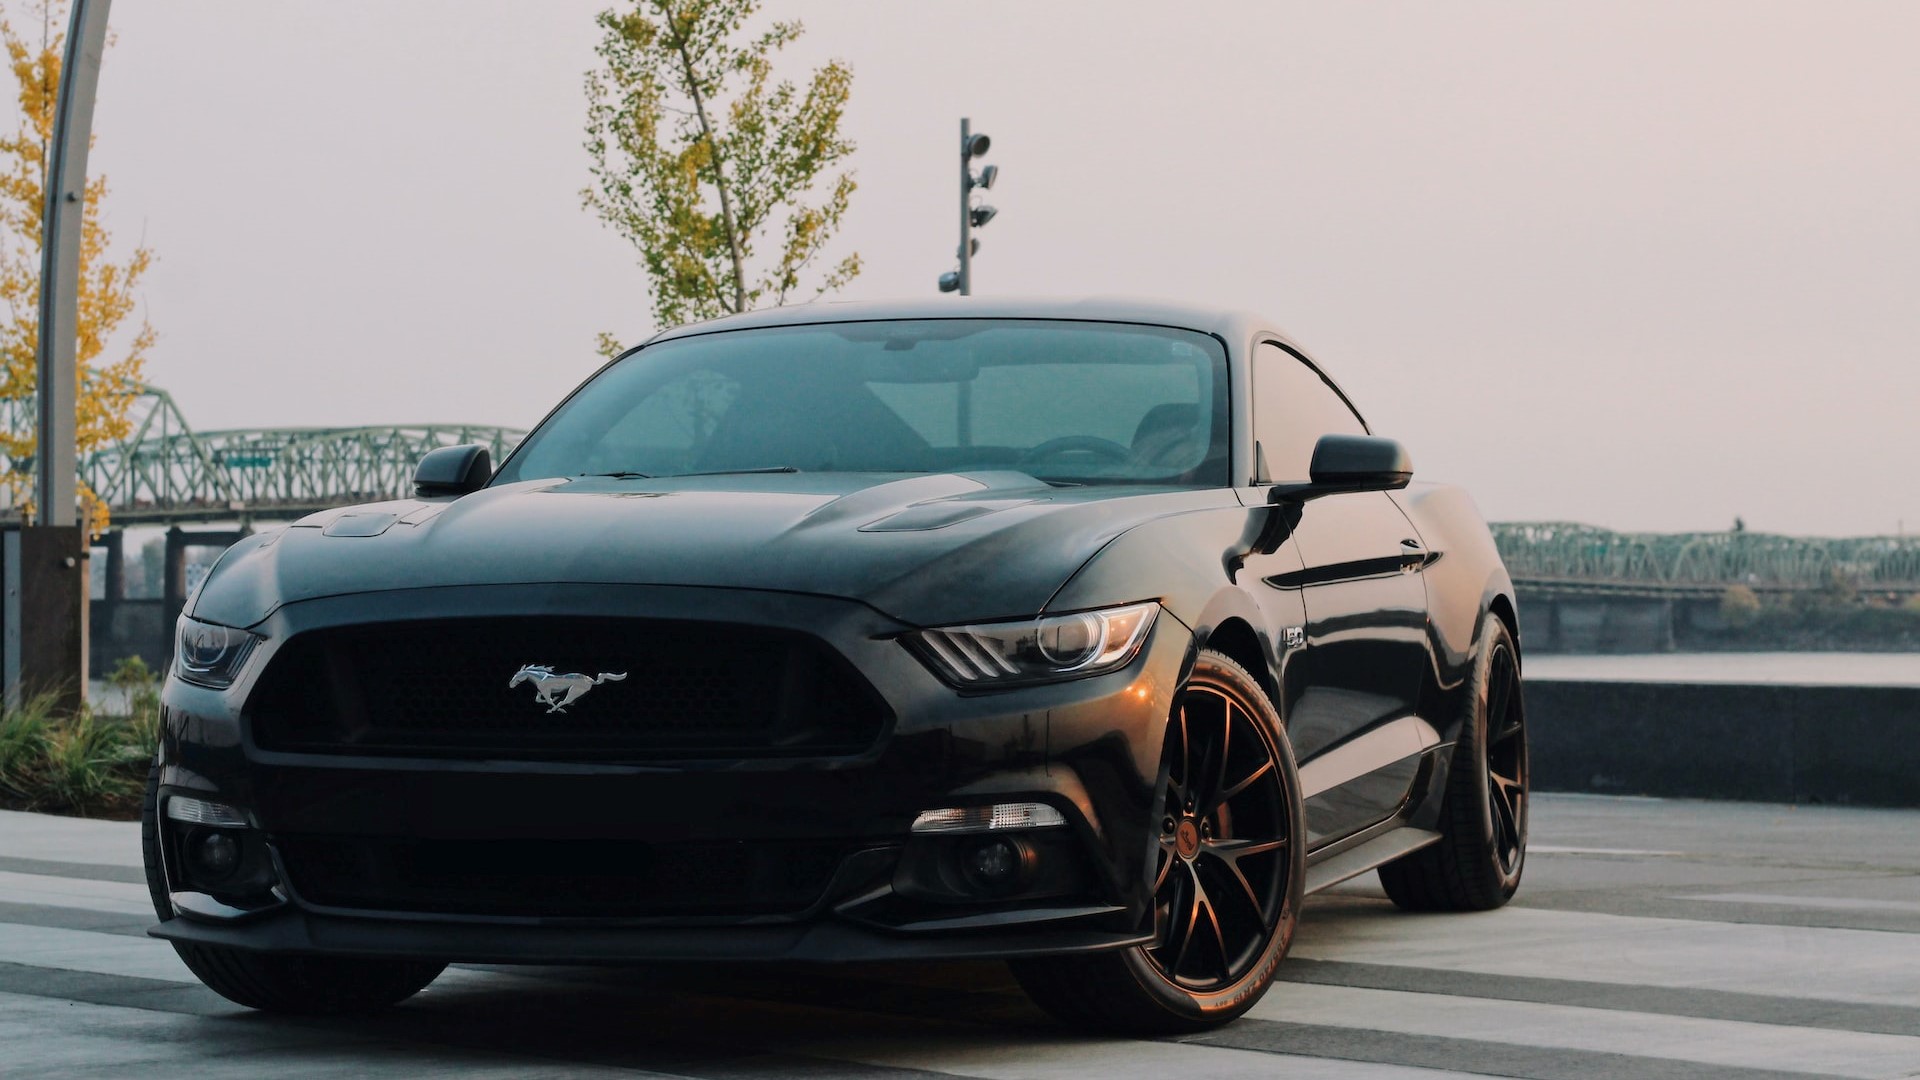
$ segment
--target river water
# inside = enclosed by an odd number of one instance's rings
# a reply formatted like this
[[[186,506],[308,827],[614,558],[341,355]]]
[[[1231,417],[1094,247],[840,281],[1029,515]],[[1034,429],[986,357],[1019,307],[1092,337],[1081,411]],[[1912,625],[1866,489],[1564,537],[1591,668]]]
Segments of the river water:
[[[1593,655],[1536,654],[1525,657],[1525,676],[1530,681],[1622,681],[1629,682],[1920,687],[1920,653],[1771,652],[1767,653],[1684,653]]]

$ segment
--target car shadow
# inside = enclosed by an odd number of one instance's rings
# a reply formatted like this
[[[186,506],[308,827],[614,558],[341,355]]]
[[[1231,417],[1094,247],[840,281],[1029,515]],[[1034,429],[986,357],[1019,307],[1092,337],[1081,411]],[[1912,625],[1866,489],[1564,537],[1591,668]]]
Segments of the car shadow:
[[[836,1075],[819,1053],[831,1045],[843,1069],[849,1052],[864,1061],[951,1043],[979,1043],[988,1028],[995,1043],[1005,1046],[1086,1041],[1029,1004],[1003,963],[901,965],[667,964],[617,968],[455,966],[419,995],[390,1010],[365,1017],[289,1018],[237,1010],[210,1017],[208,1022],[252,1029],[323,1030],[360,1042],[430,1044],[444,1049],[543,1058],[575,1063],[708,1075],[807,1074]]]
[[[276,1017],[237,1009],[217,1012],[208,1023],[242,1025],[247,1031],[328,1032],[355,1042],[423,1044],[462,1053],[540,1058],[572,1063],[703,1075],[840,1075],[850,1061],[910,1063],[990,1042],[998,1052],[1029,1054],[1105,1040],[1075,1033],[1032,1005],[1002,962],[910,964],[658,964],[630,967],[537,967],[469,965],[453,966],[425,991],[391,1010],[368,1016],[321,1018]],[[1295,945],[1323,936],[1338,939],[1347,924],[1396,917],[1385,899],[1347,891],[1309,900]]]

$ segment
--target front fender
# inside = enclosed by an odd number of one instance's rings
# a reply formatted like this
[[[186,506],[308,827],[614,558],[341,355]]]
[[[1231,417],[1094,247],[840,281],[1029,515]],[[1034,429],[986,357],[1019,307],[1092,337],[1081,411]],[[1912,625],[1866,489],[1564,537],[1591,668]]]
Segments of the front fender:
[[[1258,531],[1256,517],[1237,503],[1164,516],[1136,525],[1107,543],[1081,566],[1047,601],[1046,612],[1081,610],[1150,599],[1158,600],[1169,613],[1198,631],[1217,594],[1233,585],[1231,570],[1250,547]]]

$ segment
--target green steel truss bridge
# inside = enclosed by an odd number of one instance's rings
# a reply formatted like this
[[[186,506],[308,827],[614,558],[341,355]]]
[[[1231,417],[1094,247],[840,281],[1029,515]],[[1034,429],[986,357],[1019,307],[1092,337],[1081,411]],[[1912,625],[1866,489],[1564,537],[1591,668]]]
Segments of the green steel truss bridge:
[[[325,508],[405,495],[418,459],[436,447],[476,442],[488,445],[497,463],[525,436],[518,428],[458,424],[194,431],[165,390],[143,386],[127,439],[81,459],[81,477],[109,503],[115,525],[180,525],[197,522],[287,520]],[[1920,594],[1920,537],[1799,538],[1744,531],[1676,534],[1622,533],[1577,523],[1498,523],[1491,528],[1514,579],[1530,591],[1562,594],[1707,598],[1738,584],[1763,592],[1845,587],[1865,592]],[[32,402],[0,401],[0,422],[13,422],[20,407],[30,416]],[[29,471],[32,463],[0,458],[0,468]]]
[[[1866,593],[1920,594],[1920,537],[1804,538],[1744,531],[1667,534],[1617,532],[1578,523],[1496,523],[1491,528],[1515,583],[1538,593],[1709,598],[1741,584],[1759,593],[1840,588]]]
[[[108,503],[114,525],[180,525],[194,522],[290,520],[321,509],[400,496],[411,491],[412,472],[419,458],[434,448],[465,443],[485,443],[497,463],[526,434],[523,430],[494,426],[450,424],[194,431],[166,391],[147,385],[136,400],[129,437],[80,459],[81,478]],[[0,458],[6,469],[30,470],[31,463]],[[9,412],[21,407],[20,401],[0,403]],[[31,400],[24,403],[25,414],[31,416]]]

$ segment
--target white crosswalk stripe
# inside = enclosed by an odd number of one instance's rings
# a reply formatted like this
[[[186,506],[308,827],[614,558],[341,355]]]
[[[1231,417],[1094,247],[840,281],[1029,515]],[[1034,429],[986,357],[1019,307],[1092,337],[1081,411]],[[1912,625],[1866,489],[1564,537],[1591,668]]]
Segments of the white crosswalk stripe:
[[[79,879],[43,874],[20,873],[0,870],[0,903],[25,903],[101,912],[142,916],[152,914],[152,903],[145,886],[119,882]]]
[[[1669,1016],[1614,1010],[1332,986],[1282,983],[1258,1004],[1250,1016],[1294,1022],[1605,1053],[1628,1049],[1636,1055],[1753,1069],[1772,1069],[1845,1077],[1904,1077],[1920,1062],[1920,1034],[1909,1036],[1804,1029],[1744,1022]]]
[[[1901,917],[1915,908],[1882,874],[1873,897],[1817,894],[1823,879],[1800,876],[1791,886],[1649,890],[1649,898],[1707,913],[1693,918],[1520,906],[1480,915],[1416,916],[1394,912],[1360,885],[1310,906],[1283,978],[1243,1022],[1201,1037],[1138,1041],[1084,1038],[1064,1032],[1028,1008],[998,968],[985,968],[977,985],[892,970],[777,971],[754,983],[581,969],[453,968],[414,1003],[378,1019],[308,1023],[209,1021],[243,1013],[204,990],[166,943],[135,934],[152,916],[144,886],[126,879],[137,858],[137,827],[122,823],[76,823],[0,813],[0,1073],[30,1065],[34,1074],[141,1069],[155,1075],[550,1075],[964,1077],[1021,1080],[1175,1076],[1304,1080],[1410,1080],[1491,1075],[1570,1080],[1609,1076],[1727,1080],[1820,1076],[1883,1080],[1920,1078],[1920,932],[1716,920],[1716,912],[1785,909]],[[1693,857],[1648,850],[1663,866]],[[1627,857],[1595,849],[1596,861]]]
[[[185,983],[197,982],[168,944],[158,940],[78,930],[0,923],[0,961],[56,970]]]
[[[1711,922],[1512,907],[1488,913],[1395,916],[1349,921],[1336,933],[1303,939],[1295,956],[1504,975],[1567,978],[1614,983],[1811,998],[1840,1002],[1920,1007],[1920,935],[1877,931]]]

